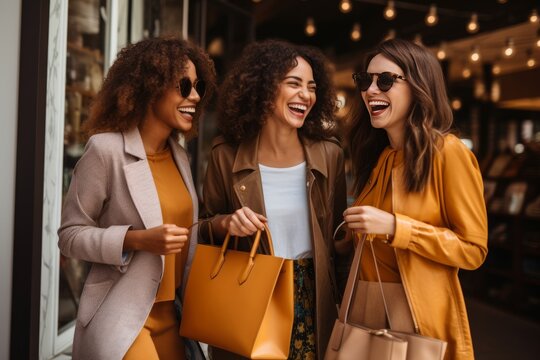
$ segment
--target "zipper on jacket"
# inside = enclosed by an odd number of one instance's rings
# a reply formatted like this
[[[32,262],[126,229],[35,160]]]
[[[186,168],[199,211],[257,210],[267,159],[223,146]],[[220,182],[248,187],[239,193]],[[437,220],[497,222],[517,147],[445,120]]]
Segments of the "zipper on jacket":
[[[411,302],[407,288],[408,288],[406,283],[405,278],[401,270],[401,266],[396,247],[394,251],[396,258],[397,263],[404,289],[404,291],[409,308],[411,312],[415,333],[419,334],[419,328],[414,311],[413,306],[412,308]],[[391,174],[391,178],[392,200],[392,209],[395,217],[395,190],[394,186],[395,182],[395,177],[394,175],[395,169],[392,169]]]

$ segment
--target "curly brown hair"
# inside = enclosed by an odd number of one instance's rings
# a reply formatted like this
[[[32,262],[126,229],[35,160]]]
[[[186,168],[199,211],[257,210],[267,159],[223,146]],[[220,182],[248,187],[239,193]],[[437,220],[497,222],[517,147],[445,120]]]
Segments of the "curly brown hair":
[[[218,110],[219,129],[228,142],[239,143],[258,134],[267,117],[274,111],[275,101],[279,85],[287,73],[297,65],[297,57],[303,58],[311,65],[316,85],[316,94],[317,100],[307,117],[299,133],[314,140],[321,140],[334,135],[335,123],[334,114],[335,108],[335,92],[331,83],[330,70],[326,59],[319,49],[306,46],[295,45],[284,41],[274,40],[266,40],[248,45],[244,50],[240,58],[227,75],[219,91]]]
[[[188,138],[195,136],[197,131],[197,121],[204,106],[209,100],[215,89],[215,71],[213,62],[199,47],[186,41],[171,37],[151,38],[124,47],[119,53],[116,60],[109,70],[102,87],[92,105],[89,118],[82,127],[87,137],[99,133],[124,131],[139,124],[144,118],[148,108],[158,100],[164,93],[168,89],[175,86],[184,75],[184,69],[189,58],[195,66],[199,80],[203,79],[206,84],[206,93],[197,106],[197,111],[194,116],[192,129],[184,135]],[[178,131],[174,130],[173,135],[178,137]]]
[[[405,187],[408,192],[421,192],[427,184],[431,172],[434,156],[445,135],[451,132],[453,116],[448,100],[442,69],[437,59],[431,54],[429,50],[412,42],[397,38],[383,42],[367,55],[362,68],[364,72],[373,58],[379,54],[397,64],[403,71],[411,90],[413,97],[409,113],[405,122],[404,145],[404,167]],[[384,129],[376,129],[371,125],[369,113],[362,99],[358,96],[351,112],[351,130],[349,134],[349,141],[353,162],[353,171],[355,175],[355,190],[358,195],[367,182],[373,169],[376,165],[378,159],[385,147],[389,145],[388,135]]]

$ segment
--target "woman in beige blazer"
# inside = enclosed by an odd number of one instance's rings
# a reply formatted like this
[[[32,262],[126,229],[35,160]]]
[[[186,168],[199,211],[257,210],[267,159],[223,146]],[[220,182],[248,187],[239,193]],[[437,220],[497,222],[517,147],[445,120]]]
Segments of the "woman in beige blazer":
[[[212,62],[200,49],[186,42],[172,38],[146,39],[123,49],[109,71],[103,87],[95,100],[86,128],[89,138],[85,151],[75,168],[69,190],[66,195],[59,234],[59,248],[64,255],[93,263],[79,303],[73,348],[73,359],[183,359],[190,347],[179,337],[174,302],[176,293],[181,297],[183,280],[187,278],[196,241],[196,230],[190,229],[198,218],[198,202],[186,152],[178,143],[179,133],[189,137],[195,132],[197,119],[214,86],[215,74]]]

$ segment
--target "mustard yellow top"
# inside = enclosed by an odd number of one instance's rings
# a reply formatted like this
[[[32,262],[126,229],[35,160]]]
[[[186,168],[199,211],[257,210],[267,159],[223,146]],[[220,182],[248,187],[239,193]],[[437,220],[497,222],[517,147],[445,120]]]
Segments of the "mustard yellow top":
[[[355,206],[362,205],[366,205],[373,206],[390,213],[393,213],[392,198],[392,170],[397,167],[403,164],[403,151],[397,151],[387,147],[382,153],[378,160],[379,164],[376,168],[378,172],[373,172],[370,177],[366,186],[370,186],[372,181],[374,184],[371,189],[360,202],[355,202]],[[401,279],[395,253],[394,248],[389,245],[382,242],[381,240],[386,240],[386,235],[376,235],[374,242],[366,242],[362,252],[361,267],[361,276],[363,280],[372,281],[377,281],[376,273],[370,246],[373,244],[378,264],[380,274],[382,282],[401,282]]]
[[[159,197],[163,220],[163,224],[174,224],[181,227],[188,227],[192,225],[192,221],[193,211],[191,198],[180,173],[175,163],[169,148],[161,152],[151,155],[147,155],[148,162],[150,167]],[[186,263],[189,245],[189,240],[184,246],[182,252],[165,256],[164,274],[158,291],[156,297],[156,302],[167,301],[172,301],[175,297],[175,289],[181,284],[183,276],[184,268]]]

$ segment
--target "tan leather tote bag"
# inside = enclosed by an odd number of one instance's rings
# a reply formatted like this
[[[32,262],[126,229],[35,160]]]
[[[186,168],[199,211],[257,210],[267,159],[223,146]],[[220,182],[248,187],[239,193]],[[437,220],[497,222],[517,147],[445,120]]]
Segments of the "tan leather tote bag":
[[[373,236],[364,236],[356,251],[349,275],[343,300],[340,309],[338,318],[335,323],[325,356],[326,360],[435,360],[443,360],[447,342],[413,333],[392,330],[392,321],[387,304],[374,252],[373,246],[370,246],[373,257],[384,308],[390,329],[374,329],[355,323],[351,320],[351,304],[353,300],[360,301],[356,295],[358,285],[363,283],[359,279],[361,254],[365,241],[373,241]],[[369,313],[369,306],[364,310]]]
[[[180,330],[180,335],[192,339],[253,359],[287,359],[289,351],[294,312],[293,306],[293,261],[274,256],[270,230],[266,227],[264,233],[268,238],[271,255],[258,254],[257,250],[260,243],[261,231],[257,231],[250,253],[228,249],[230,234],[227,235],[221,247],[198,244],[196,250],[192,266],[186,286]]]

